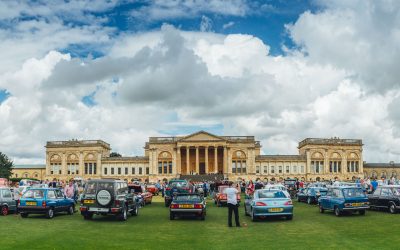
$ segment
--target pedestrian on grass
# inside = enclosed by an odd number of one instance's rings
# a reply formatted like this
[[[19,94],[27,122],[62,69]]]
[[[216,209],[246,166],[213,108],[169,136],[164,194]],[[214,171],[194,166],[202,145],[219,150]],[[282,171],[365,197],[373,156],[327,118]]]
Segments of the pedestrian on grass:
[[[67,198],[73,199],[74,197],[74,186],[72,181],[71,181],[67,184],[69,185],[66,185],[64,189],[64,193]]]
[[[224,192],[227,196],[228,214],[228,226],[231,227],[232,227],[232,212],[234,213],[235,217],[235,219],[236,227],[240,227],[239,218],[238,208],[237,195],[239,192],[236,188],[232,187],[233,182],[229,182],[229,188],[225,188]]]

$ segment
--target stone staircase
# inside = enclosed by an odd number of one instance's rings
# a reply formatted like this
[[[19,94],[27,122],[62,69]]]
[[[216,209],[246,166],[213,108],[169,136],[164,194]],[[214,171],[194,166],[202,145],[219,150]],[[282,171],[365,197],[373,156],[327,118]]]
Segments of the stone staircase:
[[[182,179],[195,182],[212,181],[216,181],[225,179],[223,174],[205,174],[203,175],[180,175],[180,179]]]

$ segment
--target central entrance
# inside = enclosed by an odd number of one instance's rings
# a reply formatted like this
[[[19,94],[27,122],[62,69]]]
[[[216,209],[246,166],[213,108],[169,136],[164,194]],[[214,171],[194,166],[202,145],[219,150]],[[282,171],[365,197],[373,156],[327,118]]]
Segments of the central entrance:
[[[203,162],[199,163],[199,174],[202,175],[206,173],[205,168],[205,164],[206,163]]]

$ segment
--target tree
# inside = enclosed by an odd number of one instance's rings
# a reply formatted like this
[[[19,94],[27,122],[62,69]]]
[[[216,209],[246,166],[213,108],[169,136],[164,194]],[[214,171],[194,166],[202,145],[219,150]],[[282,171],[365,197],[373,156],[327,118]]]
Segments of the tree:
[[[110,157],[122,157],[122,155],[116,152],[112,152],[110,155]]]
[[[13,162],[8,159],[7,155],[6,155],[1,152],[0,153],[0,178],[5,178],[9,179],[10,178],[12,174]]]

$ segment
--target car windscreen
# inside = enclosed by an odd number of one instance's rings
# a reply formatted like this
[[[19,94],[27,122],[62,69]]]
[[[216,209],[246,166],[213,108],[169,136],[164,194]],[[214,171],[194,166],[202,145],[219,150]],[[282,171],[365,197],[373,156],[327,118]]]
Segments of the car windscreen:
[[[133,192],[137,193],[141,193],[142,191],[142,187],[140,186],[129,186],[129,190],[133,190]]]
[[[319,190],[320,194],[327,194],[327,190]]]
[[[185,182],[172,182],[168,185],[172,188],[173,187],[179,188],[183,188],[187,187],[187,183]]]
[[[201,200],[200,196],[198,195],[179,195],[174,198],[175,201],[189,201],[200,202]]]
[[[366,197],[366,196],[361,188],[345,188],[344,190],[343,188],[343,193],[345,198],[360,197]]]
[[[285,194],[281,191],[277,190],[271,191],[273,190],[263,190],[258,192],[258,198],[287,198]]]
[[[392,191],[394,195],[399,196],[400,196],[400,187],[394,187],[396,188],[392,188]]]
[[[114,183],[108,182],[88,182],[85,188],[85,193],[88,194],[96,194],[97,191],[105,189],[108,190],[113,190],[114,188]]]
[[[25,194],[21,197],[24,198],[36,198],[40,199],[44,197],[44,191],[42,190],[33,190],[31,189],[24,193]]]

